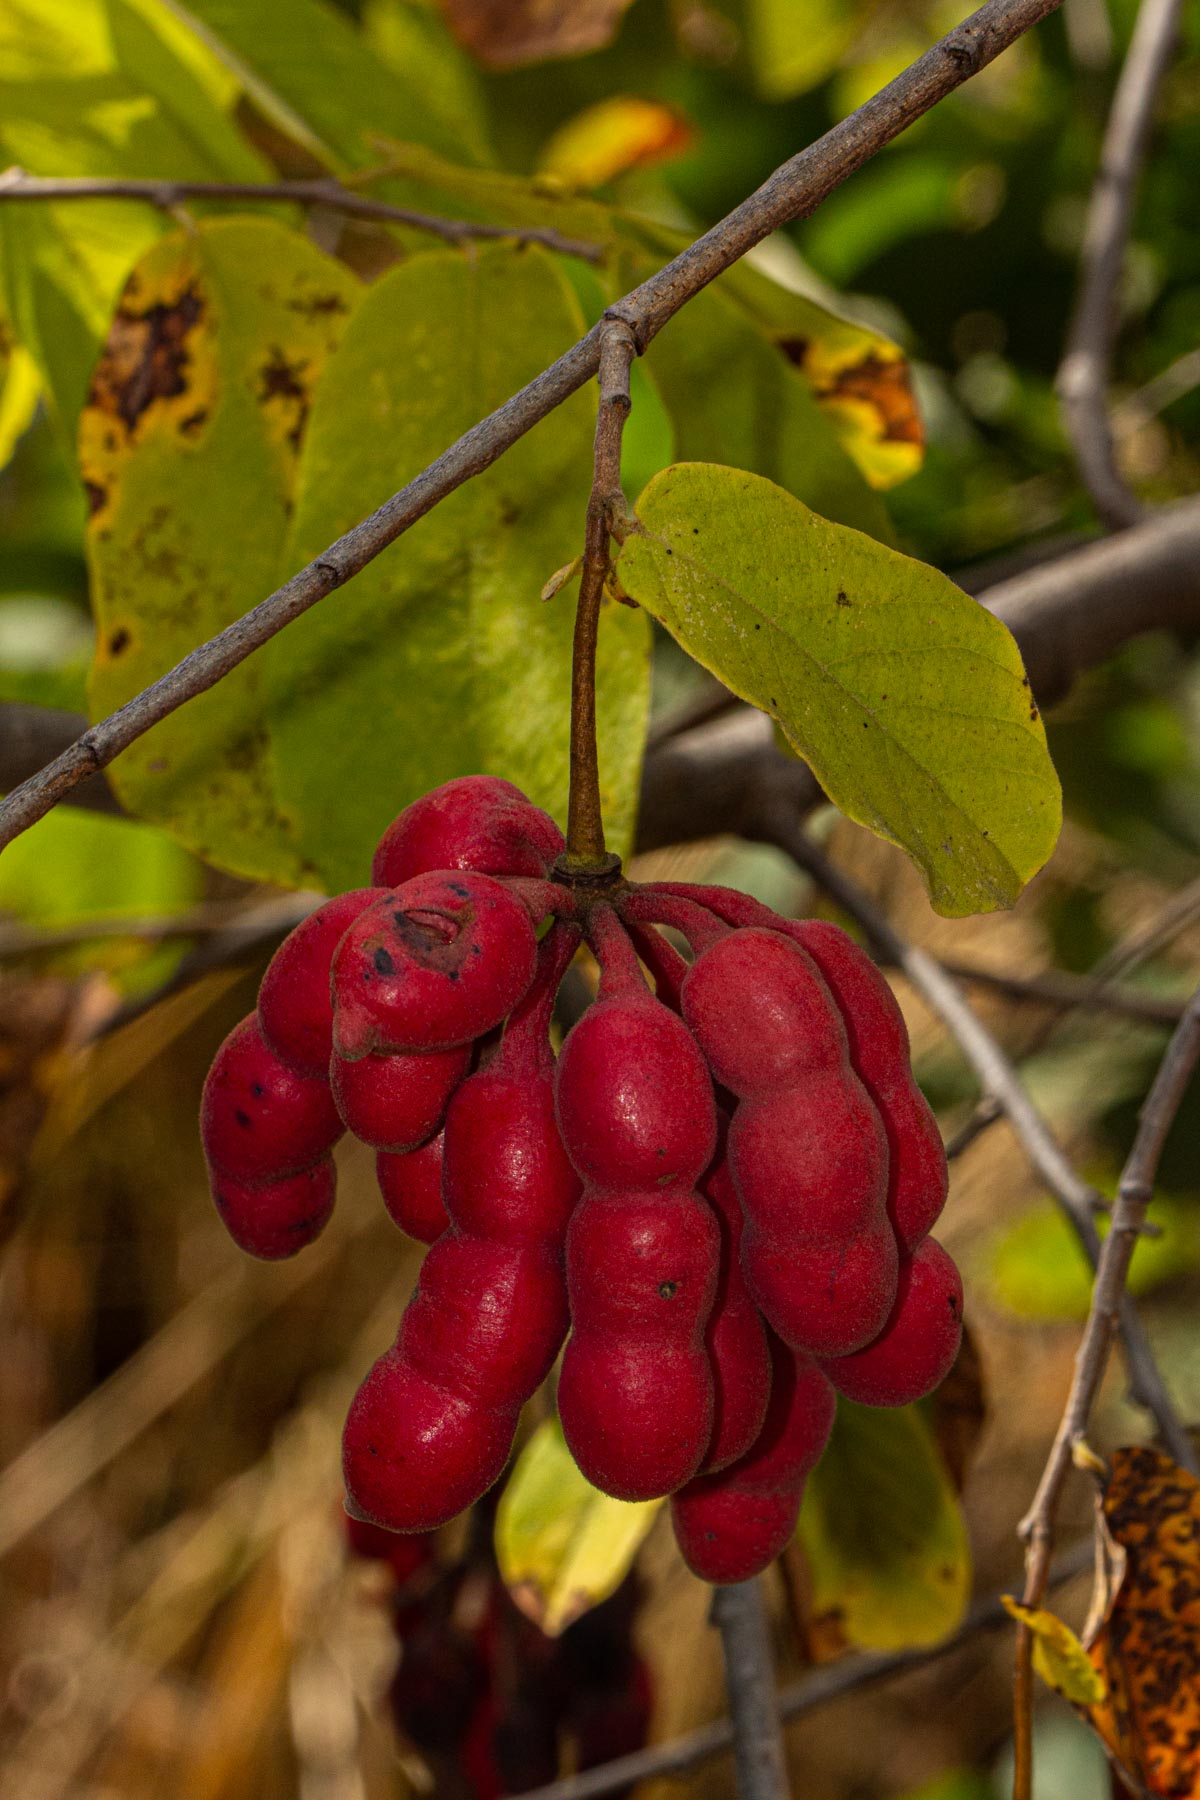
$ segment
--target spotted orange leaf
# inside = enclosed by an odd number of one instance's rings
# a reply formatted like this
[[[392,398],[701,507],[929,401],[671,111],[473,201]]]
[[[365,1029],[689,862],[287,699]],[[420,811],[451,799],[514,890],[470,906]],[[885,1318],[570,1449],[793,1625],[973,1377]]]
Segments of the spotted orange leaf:
[[[1161,1452],[1146,1446],[1115,1451],[1101,1498],[1102,1529],[1124,1557],[1124,1577],[1110,1587],[1098,1626],[1089,1635],[1089,1659],[1106,1684],[1108,1698],[1088,1710],[1091,1721],[1118,1762],[1158,1800],[1200,1800],[1200,1483]]]

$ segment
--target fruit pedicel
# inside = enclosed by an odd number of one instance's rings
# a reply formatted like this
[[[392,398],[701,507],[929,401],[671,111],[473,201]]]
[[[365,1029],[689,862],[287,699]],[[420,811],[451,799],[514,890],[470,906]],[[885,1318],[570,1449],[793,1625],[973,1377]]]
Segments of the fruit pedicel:
[[[689,1567],[712,1583],[748,1580],[780,1553],[795,1527],[807,1478],[828,1441],[839,1395],[873,1406],[903,1406],[932,1391],[950,1370],[961,1338],[962,1285],[952,1259],[929,1234],[946,1200],[946,1162],[937,1125],[912,1076],[905,1024],[887,982],[845,931],[825,922],[787,920],[733,889],[574,874],[556,824],[509,782],[482,776],[453,780],[405,809],[382,836],[368,886],[328,899],[288,937],[263,975],[257,1010],[221,1044],[204,1088],[200,1127],[214,1201],[237,1244],[263,1259],[291,1256],[321,1233],[335,1205],[334,1145],[346,1131],[373,1148],[383,1203],[400,1229],[429,1248],[394,1343],[366,1375],[346,1419],[343,1465],[350,1513],[393,1532],[431,1531],[480,1498],[504,1471],[522,1408],[562,1355],[556,1396],[565,1437],[582,1472],[600,1490],[629,1501],[669,1497],[676,1536]],[[600,968],[598,994],[554,1052],[551,1033],[557,988],[583,940]]]

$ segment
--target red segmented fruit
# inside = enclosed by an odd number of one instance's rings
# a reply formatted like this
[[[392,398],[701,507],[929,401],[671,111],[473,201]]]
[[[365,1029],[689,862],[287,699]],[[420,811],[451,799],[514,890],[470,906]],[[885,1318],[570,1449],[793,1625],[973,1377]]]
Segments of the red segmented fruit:
[[[582,1178],[607,1186],[694,1185],[712,1158],[717,1133],[712,1083],[703,1057],[683,1021],[646,991],[637,996],[618,995],[592,1005],[567,1035],[559,1060],[555,1091],[559,1123],[566,1149]]]
[[[717,1470],[736,1460],[750,1448],[762,1429],[770,1394],[771,1378],[770,1356],[765,1325],[745,1283],[739,1256],[743,1225],[742,1210],[723,1156],[700,1184],[714,1211],[721,1234],[721,1257],[715,1299],[704,1338],[714,1376],[714,1430],[702,1467]]]
[[[587,1189],[573,1216],[566,1241],[572,1332],[562,1362],[558,1393],[560,1417],[567,1442],[581,1470],[594,1485],[620,1499],[644,1500],[670,1493],[695,1474],[711,1441],[713,1426],[713,1377],[703,1338],[716,1287],[721,1237],[712,1211],[694,1192],[675,1186],[657,1191]]]
[[[333,1008],[330,987],[331,964],[337,945],[352,921],[380,894],[380,889],[368,888],[341,894],[324,903],[290,933],[269,964],[259,989],[258,1012],[263,1038],[276,1056],[301,1075],[327,1077],[332,1050]]]
[[[205,1083],[201,1107],[201,1137],[209,1164],[222,1175],[244,1183],[258,1183],[285,1175],[296,1174],[326,1154],[344,1130],[326,1079],[300,1076],[280,1061],[265,1044],[255,1015],[250,1015],[231,1032],[219,1049]]]
[[[442,1196],[442,1172],[445,1137],[444,1130],[417,1149],[399,1154],[380,1152],[376,1160],[377,1178],[386,1209],[398,1228],[417,1241],[431,1245],[450,1224]]]
[[[252,1185],[238,1182],[212,1171],[211,1186],[215,1204],[230,1235],[242,1250],[263,1260],[279,1260],[292,1256],[317,1238],[329,1220],[334,1208],[336,1180],[332,1159],[326,1156],[299,1173]]]
[[[470,1068],[471,1046],[463,1045],[447,1051],[409,1054],[369,1055],[352,1062],[333,1054],[329,1070],[334,1100],[344,1125],[361,1141],[379,1150],[396,1152],[411,1151],[428,1140],[439,1129],[452,1095]]]
[[[761,1436],[744,1458],[722,1471],[698,1477],[672,1499],[672,1516],[676,1537],[688,1566],[701,1578],[717,1585],[747,1580],[759,1574],[785,1548],[795,1529],[807,1477],[822,1455],[832,1427],[836,1404],[833,1388],[812,1359],[790,1351],[772,1339],[773,1378],[770,1404]]]
[[[422,874],[370,905],[351,925],[338,945],[333,965],[334,1045],[339,1055],[353,1060],[372,1052],[443,1050],[472,1041],[498,1025],[527,991],[533,976],[537,947],[533,926],[524,905],[493,877],[471,872]]]
[[[435,870],[468,869],[495,875],[542,877],[565,847],[561,832],[551,817],[527,799],[515,785],[500,778],[478,775],[453,779],[409,805],[382,835],[372,864],[372,879],[381,886],[395,887],[418,874]]]
[[[844,931],[825,921],[805,920],[789,925],[789,931],[818,966],[845,1020],[853,1064],[878,1109],[889,1141],[889,1215],[903,1247],[911,1251],[929,1232],[944,1207],[948,1184],[946,1156],[937,1122],[912,1073],[907,1027],[893,992],[880,971]]]
[[[912,1257],[902,1260],[896,1304],[881,1334],[857,1353],[824,1363],[825,1371],[840,1393],[853,1400],[873,1406],[903,1406],[931,1393],[948,1375],[961,1343],[963,1291],[958,1268],[935,1239],[925,1238]]]

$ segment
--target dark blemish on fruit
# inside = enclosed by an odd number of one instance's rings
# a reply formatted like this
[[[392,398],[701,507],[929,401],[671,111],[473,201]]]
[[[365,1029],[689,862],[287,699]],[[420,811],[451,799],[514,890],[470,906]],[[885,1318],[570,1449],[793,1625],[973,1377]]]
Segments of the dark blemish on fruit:
[[[252,1128],[252,1120],[249,1115],[240,1109],[236,1109],[234,1114],[237,1124],[241,1127],[247,1129]]]
[[[395,974],[395,965],[392,957],[385,947],[379,947],[374,953],[373,961],[375,969],[380,975],[389,976]]]
[[[265,1094],[265,1089],[263,1085],[256,1081],[251,1084],[251,1093],[256,1098],[263,1098]]]
[[[470,890],[466,886],[452,882],[447,884],[450,891],[460,897],[466,899],[470,898]]]
[[[673,1298],[677,1290],[677,1284],[672,1281],[665,1281],[659,1285],[658,1292],[660,1297],[667,1299]]]

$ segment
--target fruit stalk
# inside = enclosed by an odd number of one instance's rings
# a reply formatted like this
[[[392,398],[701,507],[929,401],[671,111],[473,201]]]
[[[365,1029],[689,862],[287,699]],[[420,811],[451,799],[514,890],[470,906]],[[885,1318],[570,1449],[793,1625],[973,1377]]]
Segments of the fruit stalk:
[[[620,480],[621,446],[624,425],[630,409],[630,367],[637,348],[632,330],[622,319],[606,318],[602,330],[599,369],[600,394],[594,448],[594,479],[587,510],[585,542],[573,644],[567,860],[578,868],[603,864],[606,852],[600,794],[596,727],[595,672],[600,606],[610,568],[609,543],[613,519],[625,508]]]

